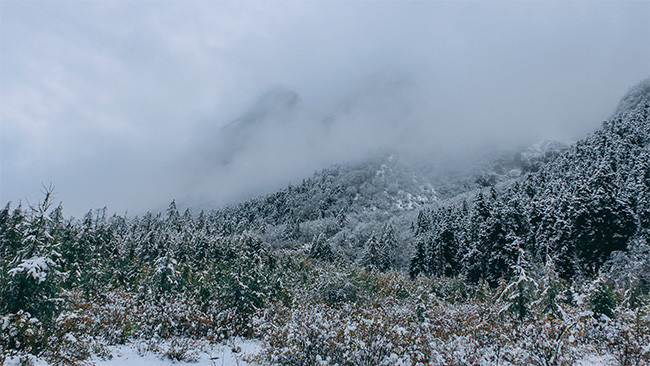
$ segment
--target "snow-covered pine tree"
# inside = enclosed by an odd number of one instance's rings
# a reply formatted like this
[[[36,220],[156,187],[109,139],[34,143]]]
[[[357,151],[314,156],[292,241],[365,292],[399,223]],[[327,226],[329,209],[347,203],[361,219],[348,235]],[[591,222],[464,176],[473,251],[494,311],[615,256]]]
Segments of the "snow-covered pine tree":
[[[149,281],[149,291],[155,296],[161,295],[169,292],[175,289],[179,286],[180,278],[180,271],[177,270],[178,262],[172,249],[167,249],[162,255],[154,260],[153,265],[153,272]]]
[[[601,272],[597,278],[590,284],[588,293],[589,295],[588,300],[595,317],[600,317],[605,316],[610,319],[613,319],[615,315],[616,301],[612,288],[605,276],[605,274]]]
[[[437,236],[432,239],[430,252],[431,258],[429,263],[431,267],[430,269],[431,273],[441,276],[453,277],[457,274],[457,267],[456,257],[458,250],[458,245],[454,230],[448,224],[443,227]]]
[[[21,206],[16,207],[12,212],[11,208],[11,204],[9,201],[4,209],[0,211],[0,263],[8,264],[8,262],[14,259],[18,250],[21,248],[22,236],[25,231],[26,219]]]
[[[377,238],[374,232],[370,237],[366,243],[363,255],[361,259],[361,264],[367,267],[376,269],[382,271],[389,269],[391,264],[391,259],[388,255],[386,248]]]
[[[428,243],[429,238],[426,238],[421,235],[417,240],[416,245],[416,250],[414,255],[410,262],[409,269],[409,274],[411,278],[414,278],[421,274],[426,276],[430,275],[430,267],[431,269],[430,261],[431,257],[430,252],[430,246]]]
[[[4,284],[1,296],[6,312],[15,313],[22,310],[43,321],[49,320],[59,310],[61,286],[63,275],[60,269],[62,260],[58,248],[59,244],[52,235],[54,229],[52,221],[48,214],[52,199],[53,187],[47,187],[44,192],[45,196],[43,201],[32,207],[24,226],[20,249],[16,252],[15,257],[8,263],[7,280]]]
[[[322,233],[313,239],[309,255],[312,258],[328,262],[334,261],[335,257],[334,253],[332,250],[330,242],[326,239],[324,234]]]
[[[565,318],[565,313],[562,307],[561,302],[562,285],[559,277],[555,269],[555,262],[553,258],[550,254],[547,254],[541,278],[539,279],[537,293],[535,294],[536,300],[531,304],[544,313],[547,313],[559,318]]]
[[[290,221],[286,223],[285,229],[283,234],[283,238],[286,240],[296,240],[300,238],[301,232],[300,227],[300,223],[296,220],[290,220]]]
[[[516,264],[512,266],[512,275],[511,279],[505,286],[496,302],[504,301],[506,305],[500,309],[500,313],[507,311],[517,314],[519,320],[523,320],[528,315],[529,311],[530,305],[538,288],[536,281],[531,276],[531,267],[526,257],[526,253],[521,246],[518,250],[518,256]]]

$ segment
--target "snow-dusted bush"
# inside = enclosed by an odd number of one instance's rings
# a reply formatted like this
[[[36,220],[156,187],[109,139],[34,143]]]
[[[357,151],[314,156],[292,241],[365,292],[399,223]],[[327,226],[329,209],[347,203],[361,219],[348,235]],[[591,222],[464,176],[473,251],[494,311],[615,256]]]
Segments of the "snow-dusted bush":
[[[559,313],[534,304],[542,291],[530,291],[531,301],[527,316],[522,318],[518,312],[503,312],[504,304],[511,302],[503,297],[503,290],[465,285],[463,296],[448,296],[447,300],[435,295],[431,288],[461,288],[462,279],[448,280],[421,278],[412,281],[402,273],[366,273],[375,290],[372,296],[359,298],[356,302],[338,303],[298,299],[291,307],[282,306],[268,308],[254,319],[255,335],[266,342],[267,346],[257,360],[267,363],[287,365],[315,365],[328,364],[351,365],[438,365],[456,364],[553,365],[573,364],[585,357],[602,354],[612,355],[625,364],[641,364],[648,360],[648,343],[650,332],[646,307],[635,311],[619,309],[616,319],[594,318],[589,301],[568,302],[560,300],[554,305],[561,308]],[[579,299],[588,299],[587,294],[581,292],[574,295]],[[516,284],[520,278],[515,277],[512,283]],[[536,280],[527,276],[527,282]],[[455,293],[444,289],[443,293]]]
[[[26,353],[36,353],[44,343],[43,337],[44,331],[42,322],[29,313],[22,311],[16,312],[18,313],[6,315],[1,318],[2,322],[0,336],[0,343],[3,349],[10,354],[15,352]]]

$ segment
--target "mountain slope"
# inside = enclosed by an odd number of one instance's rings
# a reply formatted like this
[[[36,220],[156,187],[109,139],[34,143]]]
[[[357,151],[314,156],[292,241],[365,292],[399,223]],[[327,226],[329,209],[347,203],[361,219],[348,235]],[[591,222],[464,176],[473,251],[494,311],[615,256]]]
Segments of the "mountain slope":
[[[277,247],[303,248],[304,243],[310,243],[318,238],[325,240],[338,257],[347,261],[360,259],[370,238],[392,230],[399,240],[400,253],[395,262],[403,266],[411,240],[410,224],[418,210],[436,201],[436,194],[431,184],[393,156],[383,156],[352,164],[342,164],[318,172],[298,185],[215,212],[210,215],[211,221],[223,236],[246,233],[259,235],[267,242]]]
[[[614,114],[614,116],[627,112],[634,110],[637,106],[647,100],[650,95],[650,78],[648,78],[631,87],[631,88],[621,100],[618,105]]]
[[[554,160],[540,166],[538,170],[502,187],[479,193],[474,197],[473,204],[453,205],[430,211],[422,211],[418,223],[418,237],[417,252],[411,263],[411,274],[426,273],[453,275],[462,274],[473,280],[484,278],[494,284],[508,273],[517,260],[519,250],[524,249],[533,260],[540,262],[554,261],[561,275],[567,279],[579,275],[592,275],[598,272],[612,252],[629,250],[648,241],[648,218],[650,214],[650,109],[647,93],[628,109],[622,109],[596,132],[578,142]]]
[[[192,349],[226,341],[235,354],[236,336],[263,339],[262,364],[334,364],[454,363],[575,364],[597,353],[624,364],[650,362],[650,325],[648,321],[650,284],[650,107],[648,98],[620,111],[600,129],[551,159],[520,176],[500,175],[497,185],[472,189],[450,199],[439,199],[427,181],[392,156],[323,170],[301,184],[218,211],[193,215],[189,210],[181,214],[173,201],[166,212],[131,218],[91,211],[81,220],[64,220],[61,206],[51,210],[52,191],[46,189],[44,200],[33,206],[0,209],[0,361],[27,363],[39,356],[54,364],[85,363],[91,355],[108,356],[105,346],[136,341],[138,352],[149,349],[173,360],[193,359]],[[504,342],[484,342],[497,336]],[[401,270],[408,267],[411,279]]]
[[[297,93],[286,89],[276,88],[265,93],[240,117],[229,123],[221,128],[214,143],[214,153],[218,161],[222,164],[228,164],[234,157],[239,152],[243,150],[251,143],[251,139],[262,129],[274,128],[274,126],[282,122],[299,102],[299,97]]]

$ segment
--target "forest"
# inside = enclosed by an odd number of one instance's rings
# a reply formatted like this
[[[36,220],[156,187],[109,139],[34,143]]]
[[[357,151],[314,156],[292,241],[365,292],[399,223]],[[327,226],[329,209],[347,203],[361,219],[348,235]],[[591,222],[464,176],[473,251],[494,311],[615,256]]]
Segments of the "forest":
[[[44,187],[42,200],[34,205],[6,203],[0,214],[0,362],[15,358],[28,365],[35,357],[56,365],[84,364],[95,358],[111,358],[110,346],[140,342],[142,349],[172,360],[192,361],[203,344],[219,344],[237,337],[261,341],[264,349],[248,358],[249,363],[287,365],[457,365],[494,364],[565,365],[595,362],[629,365],[650,364],[650,106],[643,83],[622,101],[618,111],[598,130],[559,152],[551,152],[536,164],[519,162],[518,174],[495,173],[487,180],[472,176],[452,194],[438,195],[433,184],[404,165],[393,155],[379,157],[360,164],[340,164],[277,192],[214,211],[179,210],[173,200],[166,211],[131,217],[91,209],[82,219],[66,218],[51,186]]]

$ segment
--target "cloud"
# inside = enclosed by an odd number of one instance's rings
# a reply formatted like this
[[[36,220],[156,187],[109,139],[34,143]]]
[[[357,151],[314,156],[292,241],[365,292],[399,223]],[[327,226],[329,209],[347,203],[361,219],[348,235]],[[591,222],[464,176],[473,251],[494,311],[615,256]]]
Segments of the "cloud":
[[[284,185],[334,161],[359,159],[375,149],[408,147],[414,154],[439,157],[486,146],[583,135],[609,116],[628,87],[650,74],[649,26],[650,3],[396,3],[265,2],[173,3],[107,2],[91,3],[59,2],[49,3],[3,2],[0,62],[1,135],[0,200],[36,199],[41,182],[54,182],[68,214],[79,215],[89,208],[108,205],[109,210],[138,212],[162,207],[173,198],[190,197],[196,201],[223,202]],[[222,127],[242,115],[266,91],[280,84],[300,95],[300,103],[284,123],[256,132],[251,146],[228,169],[216,167],[210,158]],[[323,131],[322,120],[336,122]]]

